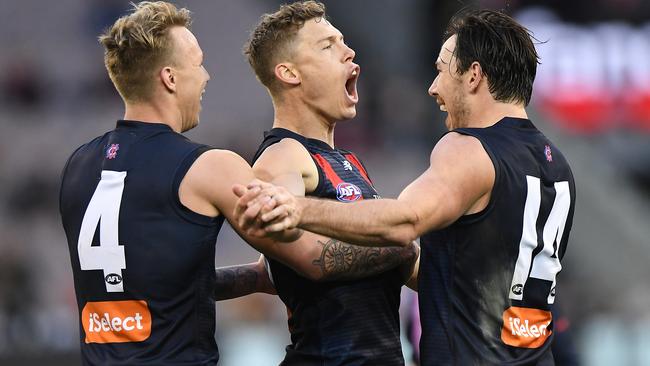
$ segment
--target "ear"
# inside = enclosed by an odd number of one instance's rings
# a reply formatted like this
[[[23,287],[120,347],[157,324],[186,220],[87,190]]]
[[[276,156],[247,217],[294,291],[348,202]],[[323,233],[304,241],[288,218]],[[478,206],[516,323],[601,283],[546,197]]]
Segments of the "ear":
[[[483,74],[481,65],[475,60],[470,66],[467,73],[468,77],[467,81],[470,92],[474,92],[479,88],[480,83],[484,76]]]
[[[289,63],[280,63],[275,66],[274,71],[275,77],[282,82],[292,85],[299,85],[301,82],[300,76],[293,64]]]
[[[164,85],[168,92],[172,93],[176,92],[176,88],[177,86],[176,84],[175,73],[172,67],[167,66],[163,68],[162,68],[159,74],[162,84]]]

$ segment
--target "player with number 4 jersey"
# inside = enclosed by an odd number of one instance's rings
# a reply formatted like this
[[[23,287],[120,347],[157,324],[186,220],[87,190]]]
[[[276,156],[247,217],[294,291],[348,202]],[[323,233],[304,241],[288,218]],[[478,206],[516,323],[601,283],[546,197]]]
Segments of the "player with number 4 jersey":
[[[193,187],[197,183],[196,174],[208,159],[221,162],[212,170],[221,171],[232,166],[225,159],[235,154],[215,150],[191,141],[180,134],[198,125],[201,95],[210,77],[202,65],[202,52],[195,37],[188,28],[190,21],[189,11],[164,2],[143,2],[134,6],[133,12],[117,20],[99,39],[105,50],[105,63],[111,79],[125,102],[125,119],[118,121],[114,129],[78,148],[69,159],[63,172],[60,196],[60,211],[68,243],[79,310],[81,357],[83,365],[215,365],[219,357],[215,340],[214,271],[215,241],[225,216],[205,205],[201,208]],[[241,161],[242,172],[246,173],[247,165]]]
[[[155,359],[163,350],[152,347],[143,355],[131,342],[166,345],[198,354],[194,360],[216,358],[214,339],[214,303],[213,292],[214,263],[203,258],[214,258],[216,238],[224,217],[214,218],[201,215],[186,209],[177,198],[181,181],[197,158],[207,151],[206,147],[192,142],[172,130],[168,125],[121,120],[115,129],[83,146],[72,155],[64,171],[61,193],[61,209],[65,230],[68,237],[82,327],[80,331],[87,345],[85,358],[99,364],[108,359],[99,345],[111,344],[123,354],[131,354],[135,363],[147,356]]]

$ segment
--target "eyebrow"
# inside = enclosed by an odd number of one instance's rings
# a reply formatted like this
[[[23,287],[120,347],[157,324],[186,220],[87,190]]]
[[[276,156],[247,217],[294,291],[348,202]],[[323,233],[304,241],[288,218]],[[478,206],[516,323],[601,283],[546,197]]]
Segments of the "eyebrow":
[[[321,39],[316,42],[317,44],[322,42],[325,41],[329,41],[334,42],[340,37],[342,41],[344,38],[342,34],[337,34],[339,35],[332,35]]]
[[[445,62],[439,54],[438,60],[437,58],[435,65],[438,66],[439,64],[443,64],[447,65],[448,63],[449,62]],[[453,51],[452,51],[445,47],[444,50],[448,51],[451,55],[452,56],[451,58],[453,59]]]

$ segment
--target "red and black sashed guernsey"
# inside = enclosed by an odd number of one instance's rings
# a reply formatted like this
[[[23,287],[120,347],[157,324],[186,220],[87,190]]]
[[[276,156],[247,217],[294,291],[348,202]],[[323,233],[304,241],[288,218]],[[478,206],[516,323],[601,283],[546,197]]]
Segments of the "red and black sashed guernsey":
[[[402,277],[396,268],[379,275],[353,281],[313,282],[299,275],[290,268],[272,259],[268,259],[271,275],[278,294],[287,307],[289,328],[292,343],[286,347],[286,355],[282,365],[403,365],[399,328],[399,308]],[[306,195],[339,200],[343,203],[379,197],[363,165],[357,157],[349,151],[333,148],[323,141],[308,138],[285,129],[275,128],[266,133],[254,159],[258,158],[266,148],[285,138],[291,138],[300,142],[310,153],[318,169],[319,182],[315,191]]]

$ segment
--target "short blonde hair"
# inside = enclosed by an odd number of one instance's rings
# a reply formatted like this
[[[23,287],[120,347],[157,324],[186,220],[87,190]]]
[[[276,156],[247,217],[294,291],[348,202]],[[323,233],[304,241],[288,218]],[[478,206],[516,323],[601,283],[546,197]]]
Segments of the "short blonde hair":
[[[158,68],[165,63],[174,61],[171,57],[172,43],[167,31],[174,26],[189,27],[191,23],[190,12],[184,8],[179,9],[173,4],[162,1],[151,2],[144,1],[137,4],[132,3],[134,9],[131,13],[120,18],[98,38],[105,50],[104,57],[105,66],[112,81],[119,93],[125,101],[141,101],[150,97],[152,90],[152,83]]]

